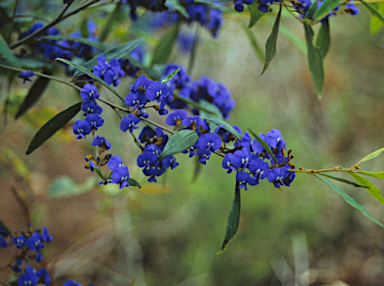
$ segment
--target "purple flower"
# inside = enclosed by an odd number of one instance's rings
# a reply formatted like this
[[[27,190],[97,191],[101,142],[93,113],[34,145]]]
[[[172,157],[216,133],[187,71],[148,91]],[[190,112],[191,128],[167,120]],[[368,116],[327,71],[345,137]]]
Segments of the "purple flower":
[[[130,132],[132,133],[134,129],[138,129],[140,127],[136,126],[133,126],[140,122],[140,118],[133,114],[129,114],[129,115],[121,119],[120,128],[123,132],[125,132],[129,129]]]
[[[94,67],[93,73],[97,76],[101,78],[103,78],[104,74],[106,74],[107,70],[110,68],[110,64],[108,64],[108,62],[105,58],[103,54],[101,54],[97,59],[97,66]]]
[[[137,163],[140,168],[148,168],[156,165],[159,155],[155,154],[151,152],[145,152],[140,155],[139,155],[137,159]]]
[[[247,189],[247,184],[250,179],[250,176],[247,172],[243,171],[238,171],[236,174],[236,181],[240,182],[239,183],[239,189],[244,188],[246,191]]]
[[[129,177],[129,173],[127,165],[123,167],[118,167],[113,170],[111,176],[112,183],[118,184],[120,185],[120,189],[126,187],[130,186],[129,185],[127,181]]]
[[[178,126],[182,123],[183,119],[185,119],[188,115],[187,111],[183,110],[175,110],[175,111],[171,113],[167,116],[166,123],[167,124],[171,126]]]
[[[111,148],[111,144],[107,141],[105,137],[100,136],[96,136],[93,140],[92,142],[92,146],[99,146],[103,151],[105,150],[109,150]]]
[[[100,93],[99,95],[97,88],[94,85],[90,84],[85,84],[83,88],[81,89],[80,94],[81,98],[86,102],[94,101],[96,99],[100,97]]]
[[[182,124],[187,127],[189,127],[193,130],[199,130],[199,127],[203,125],[203,120],[197,115],[193,117],[189,116],[183,119]]]
[[[164,174],[165,170],[158,168],[158,164],[154,167],[148,168],[144,168],[143,171],[144,175],[150,177],[148,180],[148,182],[157,182],[155,176],[162,176],[160,175]]]
[[[84,111],[83,115],[92,114],[101,114],[103,110],[95,101],[92,101],[88,102],[83,102],[81,105],[81,110]]]
[[[222,141],[219,135],[210,133],[207,133],[205,134],[199,138],[197,146],[198,146],[199,149],[211,150],[210,151],[214,152],[220,148],[222,143]]]
[[[22,248],[25,244],[26,246],[27,238],[26,240],[25,236],[17,236],[12,238],[12,242],[14,243],[17,248]]]
[[[81,139],[86,137],[86,135],[91,134],[90,133],[92,129],[90,124],[86,121],[81,120],[77,120],[74,124],[73,126],[73,130],[74,134],[79,135],[75,138],[80,139]]]
[[[158,81],[157,81],[150,85],[149,85],[146,91],[146,96],[148,100],[153,101],[158,100],[156,101],[160,103],[160,109],[163,109],[167,103],[171,102],[173,98],[172,97],[167,86],[162,84]]]
[[[123,167],[124,165],[123,161],[122,160],[119,156],[115,155],[114,155],[109,159],[108,164],[108,166],[112,171],[119,167]]]
[[[35,76],[34,75],[34,73],[32,71],[28,70],[26,71],[20,72],[20,75],[19,73],[18,77],[23,79],[23,84],[27,81],[31,81],[30,78],[31,77]]]
[[[39,269],[36,273],[36,274],[38,278],[42,278],[45,284],[50,285],[52,281],[47,270],[43,268]]]
[[[98,130],[98,127],[101,127],[103,125],[104,121],[104,119],[98,114],[88,114],[85,119],[90,125],[93,130]]]
[[[18,278],[17,283],[18,281],[18,286],[33,286],[37,285],[38,281],[38,278],[36,274],[36,270],[34,269],[29,265],[28,264],[25,268],[25,273],[21,274]]]
[[[53,238],[51,234],[50,236],[48,229],[44,226],[42,228],[42,232],[41,236],[43,239],[45,241],[49,243],[51,242]]]
[[[227,170],[228,175],[230,173],[234,170],[236,170],[236,169],[231,163],[231,159],[233,155],[234,154],[228,153],[224,156],[222,163],[222,167]]]
[[[276,129],[272,129],[271,131],[267,133],[266,139],[265,142],[272,148],[276,148],[280,150],[283,148],[285,148],[286,143],[283,139],[280,131]]]
[[[231,163],[234,167],[242,169],[242,168],[246,168],[251,160],[251,154],[249,149],[245,148],[243,148],[243,149],[235,151],[231,157]]]
[[[270,169],[267,175],[267,177],[268,181],[272,183],[273,182],[276,188],[281,187],[279,186],[284,185],[284,180],[289,174],[288,170],[284,167],[280,168],[275,167],[275,168]]]
[[[139,106],[144,104],[147,103],[147,98],[144,92],[140,90],[136,90],[136,91],[129,92],[125,99],[125,104],[128,106],[135,106],[135,109],[139,108]]]
[[[44,247],[43,239],[40,233],[33,233],[28,239],[26,244],[29,248],[29,249],[33,251],[37,251]]]
[[[74,280],[66,280],[63,284],[63,286],[81,286],[83,285],[79,283]]]

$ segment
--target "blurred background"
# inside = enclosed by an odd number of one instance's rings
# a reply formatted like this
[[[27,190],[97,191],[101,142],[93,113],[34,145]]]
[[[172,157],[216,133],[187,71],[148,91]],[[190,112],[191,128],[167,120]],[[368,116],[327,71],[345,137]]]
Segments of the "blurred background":
[[[148,183],[135,161],[140,151],[126,134],[119,130],[119,120],[111,110],[104,110],[105,125],[97,135],[107,136],[112,145],[111,153],[121,156],[129,169],[130,175],[142,185],[141,189],[132,187],[119,190],[116,185],[98,186],[98,178],[84,168],[84,157],[92,152],[89,139],[77,141],[69,124],[28,157],[25,152],[35,133],[50,118],[68,106],[78,102],[79,96],[75,90],[52,81],[40,101],[22,118],[14,120],[12,116],[32,85],[15,81],[9,89],[5,77],[0,77],[2,109],[7,94],[11,95],[8,118],[1,123],[0,218],[12,231],[26,229],[29,216],[36,227],[47,226],[54,239],[44,250],[44,263],[55,280],[54,285],[61,285],[65,279],[73,279],[85,285],[129,285],[136,278],[136,285],[304,285],[384,285],[384,230],[347,204],[339,194],[316,178],[299,173],[290,187],[283,187],[283,193],[266,181],[241,193],[242,197],[241,219],[238,232],[222,254],[216,255],[224,239],[226,222],[234,194],[235,176],[221,168],[221,158],[214,155],[202,169],[196,179],[194,174],[195,162],[182,153],[176,156],[179,167],[163,176],[156,184]],[[350,167],[366,155],[384,146],[383,121],[384,31],[372,36],[369,32],[369,14],[363,11],[357,16],[341,15],[330,19],[332,42],[325,60],[325,85],[322,99],[318,100],[305,55],[280,32],[278,39],[277,52],[266,73],[260,76],[263,64],[255,52],[243,28],[248,22],[248,12],[224,14],[225,21],[215,40],[206,30],[201,30],[192,77],[196,81],[204,74],[227,86],[237,103],[227,122],[238,125],[244,132],[248,127],[256,132],[267,132],[274,128],[279,129],[295,157],[293,161],[297,167],[320,169],[337,166]],[[384,208],[362,188],[355,188],[335,182],[339,187],[359,202],[379,221],[384,222]],[[143,33],[127,19],[116,23],[109,40],[124,40]],[[262,18],[251,31],[262,49],[270,33],[275,13]],[[57,27],[63,31],[73,31],[85,16],[94,20],[97,28],[105,24],[105,17],[98,17],[100,10],[92,9],[71,21],[62,23]],[[282,25],[304,42],[303,26],[291,16],[283,14]],[[189,55],[175,45],[169,61],[188,66]],[[361,165],[366,171],[382,171],[384,166],[382,156]],[[146,35],[145,48],[150,51],[167,28]],[[127,94],[134,79],[125,77],[117,89],[121,95]],[[0,253],[0,267],[6,264],[13,253],[11,248]],[[197,25],[182,25],[182,31],[194,34]],[[11,271],[2,271],[1,280],[8,280]],[[102,88],[101,95],[112,100],[112,95]],[[380,190],[384,189],[384,182],[372,180]],[[37,14],[45,13],[45,9],[36,7]],[[15,195],[16,191],[25,202],[25,206]],[[102,13],[109,13],[108,6],[101,9]]]

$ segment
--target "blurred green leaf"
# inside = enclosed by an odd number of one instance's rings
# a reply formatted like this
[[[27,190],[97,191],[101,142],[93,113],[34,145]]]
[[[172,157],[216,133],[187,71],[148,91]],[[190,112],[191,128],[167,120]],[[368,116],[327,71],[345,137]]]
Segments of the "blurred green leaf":
[[[380,21],[383,25],[384,23],[384,17],[378,10],[375,6],[370,3],[365,2],[367,1],[361,0],[362,3],[366,9],[371,15],[372,17],[376,17],[376,20]],[[380,7],[381,11],[382,11],[383,8]],[[372,27],[371,28],[372,30]]]
[[[36,134],[29,145],[26,154],[28,155],[32,153],[36,149],[39,147],[60,129],[66,125],[76,114],[80,111],[82,102],[80,102],[63,111],[58,114],[47,122]]]
[[[135,179],[131,178],[130,177],[127,181],[130,186],[138,187],[141,188],[141,186]]]
[[[176,94],[174,94],[173,97],[175,99],[183,101],[187,103],[191,106],[199,110],[200,112],[201,110],[203,111],[210,114],[219,116],[217,112],[217,110],[213,104],[209,103],[209,106],[205,104],[203,100],[198,103],[194,101],[191,100],[191,99],[179,96]],[[218,113],[221,114],[221,112]]]
[[[0,55],[4,57],[7,61],[7,62],[13,66],[20,66],[20,63],[18,59],[12,52],[8,46],[0,36]]]
[[[164,149],[160,155],[158,159],[159,160],[160,160],[170,155],[184,151],[195,144],[198,141],[199,137],[195,131],[191,130],[181,130],[172,135],[170,139],[168,141]]]
[[[378,156],[383,152],[384,152],[384,148],[382,148],[380,149],[375,151],[364,157],[357,163],[355,164],[357,165],[361,163],[372,159],[377,157]]]
[[[144,41],[142,38],[139,38],[122,45],[114,46],[102,52],[107,61],[109,61],[114,58],[119,59],[127,57],[131,52],[134,49],[138,46]],[[95,57],[83,64],[81,66],[87,69],[88,70],[93,70],[94,66],[98,65],[97,64],[97,59],[99,55],[95,56]],[[74,77],[77,77],[83,75],[84,73],[79,70],[78,70],[74,73]]]
[[[358,171],[359,173],[373,177],[377,178],[381,180],[384,180],[384,172],[372,172]]]
[[[274,161],[277,162],[275,157],[271,149],[266,142],[262,139],[255,133],[252,130],[248,129],[251,133],[264,148],[271,156]]]
[[[382,227],[384,227],[384,225],[379,222],[378,220],[373,217],[367,212],[365,208],[358,203],[351,197],[345,193],[333,184],[324,178],[317,174],[314,175],[326,183],[330,186],[338,193],[342,196],[347,203],[361,211],[365,216]]]
[[[323,173],[319,172],[321,173],[317,173],[320,175],[336,180],[343,183],[349,184],[355,187],[357,187],[368,188],[368,187],[364,185],[360,185],[351,181],[347,180],[343,178],[327,174]]]
[[[371,15],[370,30],[371,34],[375,34],[377,33],[383,28],[384,24],[376,15]],[[378,3],[370,3],[371,6],[376,6],[377,10],[378,13],[383,16],[384,14],[384,2],[380,2]]]
[[[263,63],[265,58],[264,52],[263,51],[256,39],[254,34],[251,29],[248,28],[245,23],[242,26],[254,50],[256,56],[257,56],[261,63]],[[255,1],[254,3],[256,3]]]
[[[226,246],[236,233],[238,229],[240,218],[241,201],[240,194],[240,190],[238,187],[239,182],[236,182],[236,186],[234,199],[233,200],[232,205],[228,218],[226,228],[226,232],[224,241],[220,250],[217,254],[221,254],[226,248]]]
[[[196,30],[192,45],[192,47],[190,53],[190,57],[188,65],[188,70],[187,68],[188,74],[191,74],[195,62],[197,50],[198,43],[199,43],[201,27],[198,25],[196,28]]]
[[[259,4],[258,1],[256,1],[251,4],[247,5],[250,13],[250,21],[248,27],[249,28],[253,27],[262,16],[266,14],[258,9]]]
[[[318,21],[322,19],[328,15],[330,11],[331,11],[340,5],[340,0],[325,0],[321,5],[316,11],[313,16],[313,21],[317,22]]]
[[[311,5],[306,14],[304,18],[307,19],[311,19],[315,13],[317,9],[317,1],[314,1]]]
[[[331,42],[330,35],[330,30],[329,21],[327,18],[323,24],[322,24],[317,37],[316,41],[316,45],[320,50],[322,57],[323,58],[324,58],[328,51],[330,46],[330,40]]]
[[[82,66],[79,65],[73,62],[69,61],[65,59],[60,58],[56,58],[55,60],[63,62],[79,70],[83,73],[89,76],[94,79],[100,83],[112,92],[117,96],[124,102],[124,100],[111,85],[109,85],[103,80],[94,74],[89,70],[88,70]]]
[[[280,21],[281,18],[282,4],[280,4],[280,8],[274,24],[272,30],[271,34],[267,40],[266,45],[265,61],[262,73],[260,74],[263,74],[266,70],[269,64],[273,58],[276,52],[276,45],[278,36]]]
[[[186,8],[180,4],[178,0],[166,0],[164,4],[167,7],[172,10],[174,10],[178,12],[188,19],[190,18],[189,14],[187,12]]]
[[[49,68],[53,68],[56,66],[51,63],[45,62],[33,57],[21,57],[19,58],[18,58],[20,63],[23,68],[33,69],[37,69],[45,67]]]
[[[180,68],[177,69],[167,76],[160,82],[163,84],[164,84],[168,83],[171,79],[175,77],[175,76],[180,70]]]
[[[218,126],[222,125],[222,128],[232,134],[239,140],[241,140],[241,135],[230,125],[226,122],[217,118],[213,118],[209,117],[204,119],[206,119],[206,120],[214,123]]]
[[[5,158],[8,162],[6,163],[10,162],[18,176],[22,177],[23,178],[28,178],[30,174],[30,172],[28,168],[22,159],[13,151],[9,148],[3,146],[0,150],[2,155],[6,157]]]
[[[88,19],[86,18],[82,20],[80,27],[80,31],[83,38],[87,38],[89,37],[88,24]]]
[[[7,226],[4,224],[2,220],[0,220],[0,228],[4,230],[9,234],[7,235],[11,235],[11,233]]]
[[[316,88],[317,94],[319,99],[321,99],[322,91],[324,80],[323,60],[321,53],[319,49],[313,46],[313,32],[311,26],[307,23],[304,22],[304,26],[306,41],[307,42],[308,54],[307,53],[309,67],[311,74],[313,80]]]
[[[33,84],[28,93],[28,94],[21,105],[20,106],[15,116],[15,119],[17,119],[21,116],[39,100],[48,85],[48,84],[50,80],[44,77],[39,77]]]
[[[223,117],[220,109],[215,105],[205,100],[200,100],[198,104],[200,106],[196,106],[197,109],[199,109],[199,115],[202,117],[206,118],[210,117],[213,118],[223,119]]]
[[[71,41],[79,43],[93,47],[99,50],[104,50],[106,47],[107,46],[98,41],[93,41],[86,38],[76,37],[74,37],[66,35],[50,35],[42,38],[42,39],[49,40],[61,41],[64,40]]]
[[[368,180],[365,178],[355,173],[352,173],[348,172],[351,176],[355,178],[360,184],[362,184],[367,187],[367,191],[375,198],[381,203],[384,204],[384,199],[380,193],[379,189]]]
[[[118,1],[112,13],[111,12],[107,21],[103,26],[101,31],[99,39],[100,43],[105,41],[111,31],[113,31],[113,23],[118,20],[119,16],[118,18],[117,16],[121,8],[122,2],[123,1]]]
[[[194,168],[192,181],[193,183],[197,180],[199,175],[200,175],[202,168],[202,164],[199,160],[198,162],[198,158],[197,156],[193,156],[195,157],[194,164]]]
[[[216,1],[202,0],[194,0],[195,3],[200,3],[205,4],[213,8],[224,12],[227,11],[231,11],[231,10],[222,5],[218,5],[218,4],[214,2],[227,2],[232,0]]]
[[[281,33],[283,35],[289,40],[302,52],[306,55],[307,53],[307,48],[305,43],[295,34],[288,28],[285,25],[281,24],[279,30]]]
[[[54,179],[48,189],[48,193],[47,194],[49,199],[58,199],[67,198],[75,196],[78,196],[80,193],[78,186],[69,176],[61,176],[59,177]]]
[[[176,42],[180,26],[179,22],[176,23],[176,24],[167,31],[159,41],[158,45],[155,47],[152,60],[151,65],[152,66],[156,64],[165,64],[167,61],[171,53],[173,45]]]

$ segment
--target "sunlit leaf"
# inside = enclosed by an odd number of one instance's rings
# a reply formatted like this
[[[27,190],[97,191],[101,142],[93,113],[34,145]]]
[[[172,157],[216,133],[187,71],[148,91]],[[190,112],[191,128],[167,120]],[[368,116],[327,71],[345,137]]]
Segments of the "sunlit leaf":
[[[159,157],[159,161],[160,160],[170,155],[174,154],[179,153],[186,150],[190,147],[192,146],[198,141],[199,137],[195,131],[191,130],[181,130],[171,136],[171,137],[168,141]]]
[[[375,198],[380,202],[383,204],[384,204],[384,199],[381,194],[378,188],[365,178],[355,173],[351,173],[349,172],[350,175],[356,179],[356,181],[363,185],[367,187],[367,191]]]
[[[383,151],[384,153],[384,148],[382,148],[378,150],[373,152],[368,155],[364,157],[357,163],[355,164],[357,165],[361,163],[375,158],[381,154]]]
[[[370,30],[371,33],[374,34],[378,33],[383,27],[384,26],[384,22],[383,22],[375,15],[371,15]],[[371,6],[376,6],[377,10],[378,13],[383,16],[384,14],[384,2],[379,2],[377,3],[370,3]]]
[[[168,83],[171,79],[175,77],[175,76],[180,70],[180,68],[177,69],[167,76],[160,82],[163,84],[164,84]]]
[[[384,180],[384,172],[372,172],[358,171],[359,173],[373,177],[378,178],[376,179]]]
[[[375,6],[370,3],[365,2],[367,1],[361,0],[362,3],[366,9],[371,15],[372,17],[376,17],[377,20],[384,24],[384,16],[379,12]],[[381,12],[382,10],[384,8],[381,8]]]

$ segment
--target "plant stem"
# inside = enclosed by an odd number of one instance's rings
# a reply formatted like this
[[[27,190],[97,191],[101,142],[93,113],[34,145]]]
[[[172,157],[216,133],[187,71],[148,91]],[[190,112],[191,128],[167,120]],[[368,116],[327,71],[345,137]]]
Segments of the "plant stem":
[[[301,169],[288,169],[288,171],[293,172],[298,172],[310,174],[314,174],[322,172],[330,172],[335,171],[348,172],[357,173],[356,169],[361,169],[356,165],[353,166],[347,169],[343,169],[343,168],[337,166],[337,167],[327,169],[317,170],[306,170],[299,168]]]

